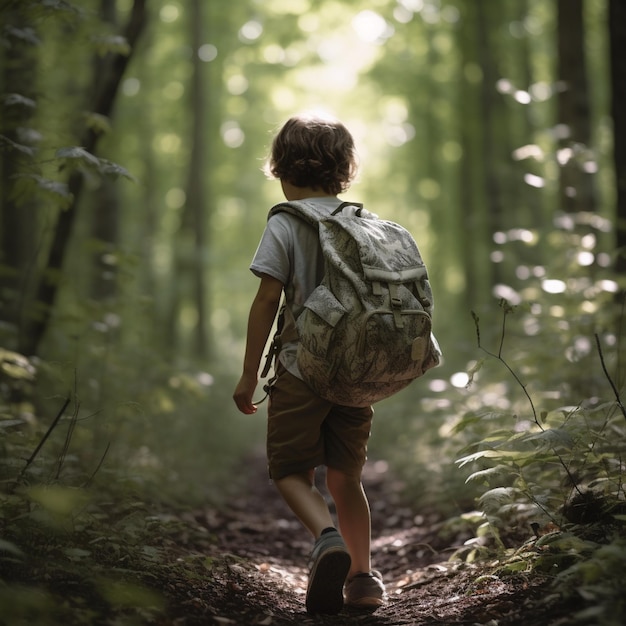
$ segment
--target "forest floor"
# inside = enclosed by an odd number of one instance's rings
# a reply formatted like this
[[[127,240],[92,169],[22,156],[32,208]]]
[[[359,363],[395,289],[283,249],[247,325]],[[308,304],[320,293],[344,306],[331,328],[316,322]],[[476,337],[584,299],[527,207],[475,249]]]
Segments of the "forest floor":
[[[412,625],[553,626],[567,624],[567,616],[574,607],[565,605],[551,589],[549,580],[534,572],[497,576],[495,563],[470,564],[449,557],[471,536],[470,530],[403,503],[402,486],[382,462],[368,462],[363,480],[372,506],[373,565],[384,574],[388,595],[387,603],[372,613],[344,611],[338,616],[308,616],[305,610],[306,568],[312,541],[281,500],[274,486],[269,483],[263,456],[255,456],[242,465],[237,492],[225,508],[201,507],[191,511],[162,503],[148,504],[137,492],[131,501],[103,500],[87,509],[85,516],[72,518],[72,530],[36,532],[42,514],[34,520],[26,515],[5,527],[4,541],[0,541],[0,626],[15,626],[45,624],[116,626],[152,624],[159,626],[234,625],[238,626],[327,625],[401,626]]]
[[[244,469],[250,480],[246,488],[225,511],[199,510],[191,514],[195,523],[207,528],[216,539],[209,552],[216,558],[212,577],[202,580],[162,581],[167,588],[170,618],[157,623],[186,625],[207,624],[277,626],[291,624],[328,625],[477,625],[502,626],[510,625],[539,626],[562,624],[572,607],[566,607],[549,593],[549,580],[535,574],[518,574],[501,578],[493,575],[494,565],[471,565],[450,558],[453,551],[463,543],[463,536],[451,537],[444,521],[401,504],[402,485],[393,479],[384,462],[368,464],[363,480],[372,506],[373,566],[384,574],[388,595],[388,601],[374,612],[356,612],[345,608],[339,616],[311,616],[306,613],[304,603],[307,580],[306,565],[313,541],[287,509],[267,478],[263,460],[258,458]],[[207,550],[191,541],[178,543],[178,551]]]

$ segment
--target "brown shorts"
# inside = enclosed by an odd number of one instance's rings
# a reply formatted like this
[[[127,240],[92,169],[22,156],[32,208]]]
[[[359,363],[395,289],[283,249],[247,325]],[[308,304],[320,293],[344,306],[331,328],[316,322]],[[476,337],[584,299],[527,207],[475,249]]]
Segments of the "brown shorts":
[[[367,445],[370,433],[373,411],[371,407],[347,407],[336,405],[317,396],[303,381],[289,373],[281,364],[278,368],[278,378],[272,387],[268,409],[267,453],[270,477],[276,480],[292,474],[305,472],[322,464],[350,475],[359,476],[366,459]]]

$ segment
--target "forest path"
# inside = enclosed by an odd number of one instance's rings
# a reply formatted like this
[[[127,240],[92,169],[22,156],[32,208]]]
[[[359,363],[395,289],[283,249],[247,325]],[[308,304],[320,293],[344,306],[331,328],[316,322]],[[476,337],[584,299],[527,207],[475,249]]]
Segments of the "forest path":
[[[240,469],[249,479],[244,489],[223,512],[209,509],[192,512],[188,520],[209,531],[212,537],[210,542],[195,547],[192,533],[184,550],[191,554],[197,549],[211,557],[210,576],[187,581],[172,585],[167,595],[174,624],[229,624],[245,626],[280,626],[289,624],[418,626],[435,624],[546,625],[551,623],[545,610],[538,610],[536,603],[545,592],[543,581],[519,576],[502,579],[492,576],[489,567],[448,561],[454,545],[462,544],[463,537],[452,537],[442,522],[424,512],[418,512],[400,504],[400,484],[394,480],[384,463],[367,463],[363,481],[372,507],[372,565],[383,573],[389,596],[387,603],[373,613],[343,611],[339,616],[308,616],[304,604],[307,575],[306,564],[313,541],[285,506],[274,487],[268,481],[263,458],[254,456]]]

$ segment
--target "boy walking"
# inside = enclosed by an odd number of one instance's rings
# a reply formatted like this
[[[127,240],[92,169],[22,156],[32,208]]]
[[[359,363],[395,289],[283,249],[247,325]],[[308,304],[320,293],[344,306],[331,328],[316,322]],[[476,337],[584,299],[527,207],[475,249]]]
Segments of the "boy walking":
[[[336,405],[316,395],[302,380],[296,363],[297,337],[295,322],[306,300],[323,279],[324,263],[316,229],[297,217],[282,211],[269,219],[251,266],[252,272],[260,278],[260,286],[250,309],[243,372],[233,396],[239,410],[249,415],[258,410],[251,400],[257,386],[260,361],[284,291],[286,302],[284,326],[281,332],[282,343],[276,366],[277,378],[271,389],[268,410],[267,450],[270,476],[287,504],[316,540],[311,556],[306,605],[308,613],[337,614],[345,602],[348,606],[375,608],[383,603],[385,592],[381,574],[371,569],[370,549],[371,527],[369,504],[361,482],[373,412],[371,407],[353,407]],[[356,159],[353,138],[343,124],[335,120],[303,115],[289,119],[274,139],[267,167],[268,174],[279,179],[287,201],[307,200],[330,214],[342,203],[336,195],[347,190],[356,173]],[[325,500],[314,484],[315,467],[325,465],[327,487],[335,503],[339,530],[335,525]]]

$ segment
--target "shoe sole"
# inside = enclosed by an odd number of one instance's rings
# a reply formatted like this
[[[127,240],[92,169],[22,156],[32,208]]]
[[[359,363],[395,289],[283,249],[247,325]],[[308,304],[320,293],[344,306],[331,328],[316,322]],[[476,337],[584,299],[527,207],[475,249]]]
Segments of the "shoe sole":
[[[342,547],[331,547],[324,551],[314,564],[310,574],[309,582],[306,599],[306,608],[308,613],[336,614],[340,612],[343,606],[343,586],[351,565],[351,559],[349,553]]]
[[[357,600],[348,602],[346,604],[347,607],[372,609],[380,607],[384,604],[384,600],[381,598],[362,598]]]

